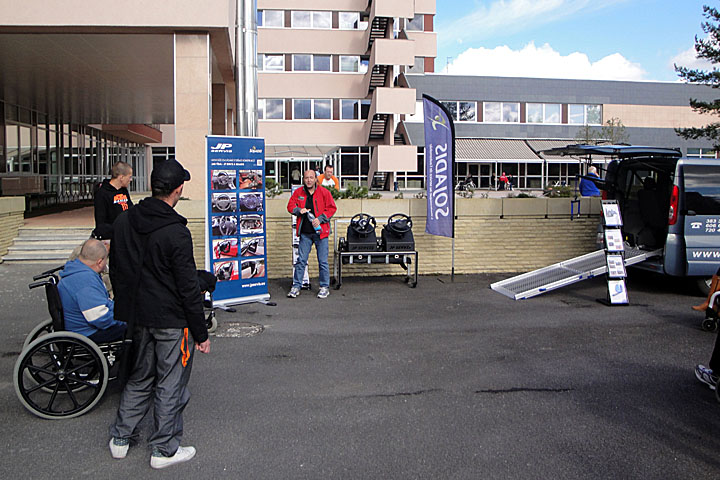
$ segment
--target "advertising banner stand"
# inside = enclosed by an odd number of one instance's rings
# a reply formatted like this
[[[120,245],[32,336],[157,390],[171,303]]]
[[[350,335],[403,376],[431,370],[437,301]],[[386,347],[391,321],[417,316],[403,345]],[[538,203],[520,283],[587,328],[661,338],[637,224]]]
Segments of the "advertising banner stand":
[[[423,94],[424,129],[425,147],[425,160],[427,199],[426,233],[434,235],[452,238],[451,281],[454,281],[455,245],[455,196],[453,187],[455,175],[455,130],[452,115],[442,103],[427,94]]]
[[[624,244],[621,229],[623,224],[620,212],[619,205],[616,200],[602,200],[603,225],[607,271],[606,277],[607,281],[607,297],[604,299],[598,299],[597,301],[607,306],[625,306],[629,305],[627,289],[625,279],[626,277]]]
[[[268,303],[270,297],[268,286],[266,244],[265,146],[262,138],[223,136],[206,136],[206,149],[207,181],[206,186],[206,224],[205,266],[218,280],[213,296],[213,305],[221,307],[254,302]]]

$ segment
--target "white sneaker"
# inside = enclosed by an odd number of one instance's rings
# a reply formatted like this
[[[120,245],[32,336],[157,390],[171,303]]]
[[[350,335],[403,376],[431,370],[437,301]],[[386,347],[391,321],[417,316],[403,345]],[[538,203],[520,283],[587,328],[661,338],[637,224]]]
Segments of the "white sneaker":
[[[318,294],[317,295],[318,298],[323,299],[328,297],[330,293],[329,288],[330,287],[321,287]]]
[[[152,453],[150,464],[153,469],[161,469],[176,464],[188,461],[194,457],[196,453],[196,449],[192,446],[186,447],[181,446],[172,457],[165,457],[158,453]]]
[[[109,444],[110,451],[113,458],[117,459],[121,459],[125,458],[128,452],[129,448],[129,440],[125,439],[119,439],[111,438]]]

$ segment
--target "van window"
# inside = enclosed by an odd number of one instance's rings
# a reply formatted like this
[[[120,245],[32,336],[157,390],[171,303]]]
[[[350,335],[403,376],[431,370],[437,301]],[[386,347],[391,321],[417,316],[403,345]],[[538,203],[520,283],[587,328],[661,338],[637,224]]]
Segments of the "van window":
[[[683,169],[684,178],[685,200],[686,209],[693,212],[698,215],[720,215],[720,167],[715,167],[696,165],[685,165]]]

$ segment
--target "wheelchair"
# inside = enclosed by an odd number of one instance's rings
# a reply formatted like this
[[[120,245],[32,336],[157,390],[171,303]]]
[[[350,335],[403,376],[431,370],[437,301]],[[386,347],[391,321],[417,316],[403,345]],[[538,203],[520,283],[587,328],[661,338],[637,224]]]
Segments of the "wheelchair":
[[[13,382],[17,396],[23,406],[37,416],[47,419],[67,419],[77,417],[91,410],[100,400],[106,389],[109,380],[115,379],[119,373],[122,356],[131,342],[127,340],[97,344],[85,336],[65,330],[63,310],[57,286],[59,279],[57,272],[64,267],[59,267],[33,277],[34,282],[29,285],[30,290],[44,286],[50,318],[37,325],[26,337],[22,351],[15,364],[13,374]]]
[[[122,361],[132,342],[128,339],[99,344],[84,336],[64,329],[64,315],[57,285],[60,279],[56,273],[64,268],[61,266],[32,277],[34,282],[29,285],[30,290],[44,286],[50,318],[35,326],[27,336],[13,370],[13,382],[16,394],[22,405],[33,414],[44,419],[70,419],[87,413],[101,400],[109,381],[117,379],[121,369]],[[209,312],[206,318],[207,330],[212,333],[218,328],[212,298],[215,285],[212,281],[203,284],[199,273],[199,279],[209,298],[204,300],[204,309]]]
[[[713,309],[720,295],[720,291],[713,293],[710,299],[708,307],[705,312],[705,317],[701,323],[702,329],[709,332],[715,332],[718,330],[718,326],[720,322],[720,313]],[[718,397],[719,401],[720,401],[720,396]]]

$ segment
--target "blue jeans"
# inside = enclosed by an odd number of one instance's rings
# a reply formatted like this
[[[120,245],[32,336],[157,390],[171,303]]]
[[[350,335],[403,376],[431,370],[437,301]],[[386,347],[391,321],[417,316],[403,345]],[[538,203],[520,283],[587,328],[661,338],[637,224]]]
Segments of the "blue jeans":
[[[321,239],[319,234],[311,234],[301,233],[300,236],[298,250],[298,258],[294,268],[293,283],[293,287],[301,288],[304,274],[311,248],[314,243],[316,249],[319,266],[319,281],[320,287],[329,287],[329,283],[330,277],[328,259],[328,238]]]

